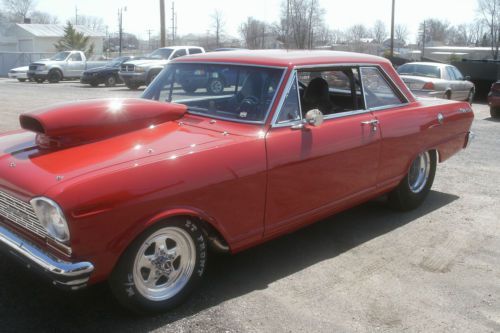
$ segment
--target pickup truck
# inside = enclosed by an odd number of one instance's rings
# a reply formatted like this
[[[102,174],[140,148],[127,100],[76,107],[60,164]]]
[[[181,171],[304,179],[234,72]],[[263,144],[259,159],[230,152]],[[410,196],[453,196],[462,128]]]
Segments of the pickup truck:
[[[161,71],[165,65],[174,59],[182,56],[203,53],[206,51],[201,47],[189,46],[171,46],[158,49],[149,54],[147,58],[142,60],[134,60],[126,62],[122,64],[119,73],[120,77],[125,83],[128,88],[134,90],[143,85],[149,85],[153,80]]]
[[[51,83],[56,83],[64,79],[79,79],[85,70],[101,66],[102,66],[107,62],[99,61],[92,61],[94,62],[87,61],[85,54],[81,51],[63,51],[56,54],[52,57],[48,59],[42,59],[29,65],[28,78],[34,80],[38,83],[42,83],[46,80]]]

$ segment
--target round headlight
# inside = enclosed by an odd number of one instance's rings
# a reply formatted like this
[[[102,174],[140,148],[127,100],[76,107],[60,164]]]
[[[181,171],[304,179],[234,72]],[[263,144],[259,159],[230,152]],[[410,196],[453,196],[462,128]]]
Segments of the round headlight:
[[[30,201],[39,220],[42,225],[46,230],[49,235],[58,241],[63,243],[67,243],[70,238],[69,229],[65,218],[62,211],[58,205],[53,201],[47,198],[43,197],[37,197]]]

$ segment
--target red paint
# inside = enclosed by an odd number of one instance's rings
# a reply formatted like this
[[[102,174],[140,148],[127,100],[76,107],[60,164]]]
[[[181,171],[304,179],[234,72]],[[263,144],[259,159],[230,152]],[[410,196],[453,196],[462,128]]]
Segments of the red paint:
[[[0,189],[26,201],[35,196],[44,195],[56,201],[62,208],[69,222],[73,260],[87,260],[95,265],[91,283],[106,279],[122,253],[133,240],[151,225],[165,218],[182,215],[200,218],[214,227],[224,238],[234,253],[250,247],[382,194],[394,188],[406,172],[414,156],[423,150],[437,149],[442,161],[462,148],[473,117],[466,103],[433,100],[416,101],[387,60],[376,57],[351,53],[266,51],[254,52],[235,51],[178,58],[178,62],[199,61],[241,63],[287,67],[286,79],[295,66],[322,64],[371,64],[380,66],[398,86],[410,102],[400,107],[326,120],[321,126],[302,130],[271,127],[272,114],[278,111],[279,97],[275,102],[265,125],[254,125],[218,120],[214,123],[208,118],[183,113],[185,107],[148,101],[125,100],[126,121],[120,124],[100,118],[109,107],[109,101],[81,102],[45,110],[29,117],[38,120],[46,136],[61,138],[77,138],[78,145],[56,150],[39,149],[33,132],[17,131],[0,136]],[[374,132],[360,122],[375,119],[379,120],[378,131]],[[436,118],[442,112],[444,120],[441,125]],[[33,239],[38,244],[44,245],[40,239]],[[278,95],[284,93],[281,86]]]

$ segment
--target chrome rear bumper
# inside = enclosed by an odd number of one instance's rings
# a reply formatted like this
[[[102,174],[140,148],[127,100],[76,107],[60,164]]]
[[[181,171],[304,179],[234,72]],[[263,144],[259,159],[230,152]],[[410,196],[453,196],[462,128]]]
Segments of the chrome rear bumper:
[[[470,131],[468,133],[467,131],[466,140],[464,146],[464,148],[468,148],[472,142],[475,138],[476,136],[474,132]]]
[[[29,269],[33,269],[51,280],[53,284],[64,289],[75,290],[85,287],[94,269],[93,265],[88,262],[78,262],[74,263],[65,261],[57,258],[50,254],[43,251],[36,246],[17,235],[1,225],[0,226],[0,247],[6,248],[6,251],[13,255],[18,259]]]

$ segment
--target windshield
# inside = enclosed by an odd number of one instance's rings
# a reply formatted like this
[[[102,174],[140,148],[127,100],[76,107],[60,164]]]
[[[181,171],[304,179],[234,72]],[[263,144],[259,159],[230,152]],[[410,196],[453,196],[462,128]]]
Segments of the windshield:
[[[190,113],[243,122],[257,122],[262,123],[266,118],[277,91],[281,79],[284,73],[284,69],[239,65],[205,64],[188,64],[178,63],[168,65],[147,89],[143,94],[142,98],[186,104]]]
[[[70,52],[65,51],[55,54],[52,58],[51,56],[50,60],[61,61],[66,59],[70,53]]]
[[[440,69],[438,66],[418,64],[407,64],[400,66],[396,71],[401,75],[421,76],[424,77],[439,78],[441,77],[440,73]]]
[[[157,59],[168,59],[170,55],[173,51],[172,49],[158,49],[156,50],[150,54],[149,54],[148,58]]]

